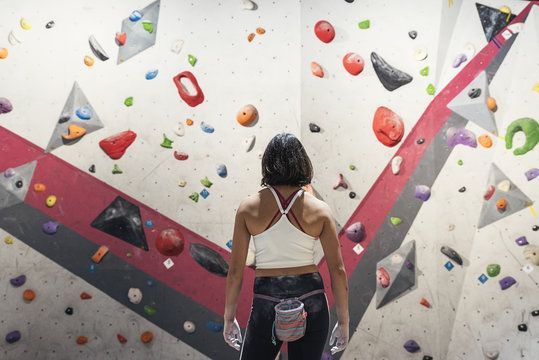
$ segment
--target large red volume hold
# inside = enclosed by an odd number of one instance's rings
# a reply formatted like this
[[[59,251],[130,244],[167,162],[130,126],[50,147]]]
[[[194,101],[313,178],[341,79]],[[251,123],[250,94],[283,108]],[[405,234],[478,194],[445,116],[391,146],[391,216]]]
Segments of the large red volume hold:
[[[126,150],[134,141],[137,135],[132,130],[128,130],[117,134],[104,139],[99,142],[99,145],[104,152],[111,158],[115,160],[121,158],[124,154]]]
[[[204,95],[195,77],[190,71],[184,71],[172,78],[178,90],[180,96],[189,106],[194,107],[198,105],[204,101]],[[196,90],[196,94],[191,95],[185,87],[181,82],[181,78],[186,78],[190,80],[193,86]]]
[[[162,254],[166,256],[177,256],[183,251],[184,247],[184,240],[182,235],[179,230],[170,228],[161,231],[156,240],[155,244],[158,251]]]
[[[373,129],[376,136],[379,141],[388,147],[392,147],[398,144],[402,139],[404,132],[404,124],[401,118],[394,112],[390,109],[382,106],[376,110],[373,121]]]
[[[314,28],[315,34],[322,42],[327,43],[331,42],[334,39],[335,35],[335,31],[333,27],[329,22],[324,20],[320,20],[315,24]]]

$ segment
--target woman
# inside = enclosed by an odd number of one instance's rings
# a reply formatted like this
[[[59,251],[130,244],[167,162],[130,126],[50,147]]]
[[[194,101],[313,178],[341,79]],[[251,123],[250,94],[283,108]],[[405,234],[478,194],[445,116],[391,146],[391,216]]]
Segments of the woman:
[[[330,352],[334,353],[342,350],[347,346],[349,335],[348,290],[346,273],[343,263],[334,219],[328,205],[309,193],[305,193],[302,187],[311,183],[313,172],[311,161],[299,140],[293,134],[283,133],[275,136],[267,146],[262,159],[262,186],[268,186],[256,195],[241,202],[236,214],[233,238],[232,258],[228,272],[223,334],[226,342],[240,352],[240,360],[251,359],[259,360],[268,359],[274,360],[283,344],[280,340],[272,341],[274,337],[273,324],[275,317],[275,302],[267,299],[269,297],[280,299],[296,297],[321,289],[321,291],[304,299],[305,310],[308,314],[305,336],[288,344],[289,359],[320,359],[326,342],[329,326],[329,312],[322,279],[314,262],[314,250],[316,241],[320,240],[331,276],[331,283],[336,305],[338,321],[333,330],[329,345],[336,341]],[[254,242],[255,252],[256,277],[254,283],[254,298],[243,343],[240,328],[235,318],[236,307],[242,284],[243,274],[251,236]],[[259,298],[256,294],[262,295],[267,298]]]

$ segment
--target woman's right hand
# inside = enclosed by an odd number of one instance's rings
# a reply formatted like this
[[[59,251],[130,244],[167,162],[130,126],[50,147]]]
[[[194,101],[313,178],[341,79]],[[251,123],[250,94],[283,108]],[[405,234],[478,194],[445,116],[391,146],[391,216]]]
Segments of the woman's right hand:
[[[334,328],[331,334],[330,339],[329,345],[331,346],[335,341],[335,346],[332,346],[330,350],[332,355],[345,349],[348,343],[349,339],[349,325],[342,325],[337,323]]]

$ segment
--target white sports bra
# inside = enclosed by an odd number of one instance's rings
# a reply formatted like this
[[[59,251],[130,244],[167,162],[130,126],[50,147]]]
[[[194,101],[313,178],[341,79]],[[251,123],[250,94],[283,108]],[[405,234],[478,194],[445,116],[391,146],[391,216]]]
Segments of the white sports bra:
[[[270,186],[268,186],[276,200],[282,215],[276,223],[261,233],[253,237],[255,252],[255,260],[256,268],[263,269],[295,267],[310,265],[314,264],[314,253],[315,241],[319,238],[310,236],[294,226],[288,219],[287,215],[296,199],[303,193],[303,188],[296,192],[286,209],[283,209],[281,202],[275,190]]]

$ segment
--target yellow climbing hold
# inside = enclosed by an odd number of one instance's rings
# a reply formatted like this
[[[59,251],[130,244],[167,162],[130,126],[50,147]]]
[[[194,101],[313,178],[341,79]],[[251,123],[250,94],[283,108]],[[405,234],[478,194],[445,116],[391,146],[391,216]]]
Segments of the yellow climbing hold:
[[[22,18],[20,20],[20,25],[22,29],[26,30],[30,30],[32,27],[31,25],[26,19]]]
[[[12,237],[8,235],[9,236],[5,236],[4,240],[5,244],[9,245],[13,244],[13,239]]]
[[[7,58],[8,54],[8,50],[5,48],[0,48],[0,59],[3,59]]]
[[[489,135],[485,134],[478,136],[478,141],[480,144],[481,145],[486,148],[489,148],[493,145],[492,140]]]
[[[504,21],[508,22],[510,18],[511,14],[511,11],[509,7],[504,5],[505,6],[501,6],[499,10],[503,13],[506,14],[507,14],[506,20]]]
[[[51,195],[47,197],[46,202],[46,206],[50,208],[54,206],[55,205],[57,201],[57,197],[55,195]]]
[[[93,66],[94,62],[94,59],[90,56],[86,55],[84,58],[84,64],[88,66],[89,67]]]
[[[532,90],[538,93],[539,93],[539,82],[538,82],[533,86]]]

